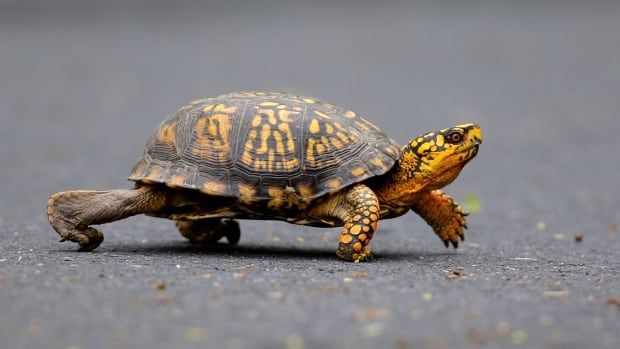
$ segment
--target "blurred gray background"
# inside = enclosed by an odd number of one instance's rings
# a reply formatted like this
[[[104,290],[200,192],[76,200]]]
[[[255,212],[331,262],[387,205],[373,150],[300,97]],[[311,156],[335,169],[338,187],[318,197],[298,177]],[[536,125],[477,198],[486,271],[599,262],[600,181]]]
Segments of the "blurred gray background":
[[[219,1],[70,1],[0,0],[0,279],[0,338],[5,348],[62,348],[183,347],[193,345],[222,348],[413,347],[481,347],[618,348],[620,309],[605,302],[620,294],[619,257],[620,187],[618,183],[620,139],[620,4],[614,1]],[[243,223],[240,247],[207,249],[187,245],[168,221],[137,217],[103,227],[107,240],[93,253],[76,253],[69,243],[60,243],[44,217],[46,198],[56,190],[127,188],[126,176],[159,122],[189,100],[238,90],[283,90],[313,96],[352,109],[380,126],[400,144],[424,132],[467,122],[480,123],[486,135],[479,155],[446,190],[472,210],[467,240],[457,251],[445,249],[422,220],[411,215],[382,223],[373,243],[378,261],[363,265],[340,262],[333,255],[339,230],[309,228],[271,222]],[[461,277],[445,276],[456,269]]]

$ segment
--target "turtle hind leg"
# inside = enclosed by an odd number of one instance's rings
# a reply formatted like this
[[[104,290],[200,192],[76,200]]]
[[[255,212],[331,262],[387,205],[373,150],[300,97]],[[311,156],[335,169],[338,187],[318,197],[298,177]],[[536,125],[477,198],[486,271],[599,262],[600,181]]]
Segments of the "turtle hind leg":
[[[103,240],[103,233],[89,226],[95,224],[102,224],[118,220],[142,213],[155,213],[166,207],[167,203],[166,191],[155,187],[145,186],[131,190],[89,191],[80,190],[56,193],[49,198],[47,209],[48,219],[51,225],[62,238],[61,241],[69,240],[78,243],[81,251],[88,251],[97,247]]]
[[[237,244],[240,238],[240,231],[239,224],[236,220],[215,218],[216,219],[208,219],[189,221],[177,220],[176,225],[181,234],[191,242],[198,244],[214,244],[222,238],[225,237],[231,246]]]

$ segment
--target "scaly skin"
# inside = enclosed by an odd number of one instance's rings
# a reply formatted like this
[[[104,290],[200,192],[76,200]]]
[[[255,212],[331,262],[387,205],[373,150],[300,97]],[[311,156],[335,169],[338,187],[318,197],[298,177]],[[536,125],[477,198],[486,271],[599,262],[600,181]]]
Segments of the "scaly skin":
[[[373,259],[372,252],[368,246],[377,228],[379,217],[379,202],[373,191],[365,185],[356,185],[344,195],[348,210],[342,210],[342,206],[338,207],[336,213],[342,218],[344,225],[342,232],[339,238],[339,245],[336,251],[337,256],[343,260],[359,262],[368,261]]]
[[[69,240],[78,243],[81,251],[89,251],[97,247],[103,240],[103,234],[96,229],[89,227],[89,225],[105,223],[118,220],[142,213],[150,213],[159,211],[167,206],[169,194],[167,191],[152,187],[142,187],[132,190],[88,191],[82,190],[56,193],[48,199],[47,213],[49,222],[62,238],[61,241]]]
[[[459,238],[464,241],[464,231],[467,227],[465,216],[468,215],[463,212],[461,207],[453,201],[453,199],[439,190],[434,190],[423,194],[415,204],[411,206],[411,209],[418,214],[431,226],[434,231],[443,242],[446,247],[451,243],[454,248],[458,248]]]

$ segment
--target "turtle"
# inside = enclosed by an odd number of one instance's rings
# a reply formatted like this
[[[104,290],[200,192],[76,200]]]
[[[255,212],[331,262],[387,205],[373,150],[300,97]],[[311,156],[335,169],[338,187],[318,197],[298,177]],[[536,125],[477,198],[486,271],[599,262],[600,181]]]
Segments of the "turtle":
[[[423,134],[400,146],[379,128],[354,112],[316,98],[278,92],[237,92],[193,101],[164,120],[148,140],[143,154],[127,178],[135,183],[134,188],[102,191],[80,190],[60,192],[49,196],[47,210],[49,222],[62,239],[78,243],[80,250],[90,251],[103,242],[103,234],[92,226],[142,214],[174,220],[180,233],[193,243],[213,244],[225,237],[230,244],[236,244],[240,237],[239,219],[278,220],[300,225],[319,227],[342,227],[336,254],[341,260],[362,262],[374,259],[369,244],[381,219],[397,218],[411,210],[423,218],[446,246],[458,247],[459,239],[463,240],[467,214],[441,188],[454,181],[465,165],[477,155],[483,136],[481,127],[476,124],[464,124]]]

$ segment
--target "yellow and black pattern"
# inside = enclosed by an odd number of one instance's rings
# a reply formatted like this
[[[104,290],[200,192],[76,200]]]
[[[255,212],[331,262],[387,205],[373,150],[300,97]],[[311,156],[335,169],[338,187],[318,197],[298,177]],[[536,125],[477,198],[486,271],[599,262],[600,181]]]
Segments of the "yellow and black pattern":
[[[313,98],[282,93],[264,92],[238,92],[217,97],[198,100],[190,103],[165,120],[148,142],[145,153],[129,176],[131,180],[152,183],[163,183],[171,187],[196,189],[210,195],[235,197],[247,202],[266,201],[269,208],[289,208],[308,204],[310,200],[388,171],[400,155],[399,147],[376,127],[353,112]]]
[[[372,259],[372,251],[368,246],[376,230],[380,216],[380,209],[379,202],[374,192],[367,186],[360,184],[352,188],[346,195],[346,200],[351,206],[352,211],[347,213],[342,232],[339,238],[339,244],[336,253],[341,259],[360,262],[367,261]]]

